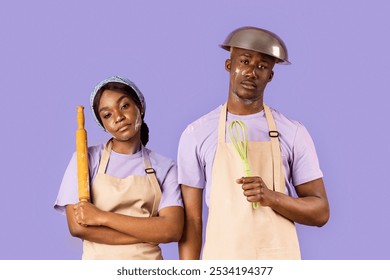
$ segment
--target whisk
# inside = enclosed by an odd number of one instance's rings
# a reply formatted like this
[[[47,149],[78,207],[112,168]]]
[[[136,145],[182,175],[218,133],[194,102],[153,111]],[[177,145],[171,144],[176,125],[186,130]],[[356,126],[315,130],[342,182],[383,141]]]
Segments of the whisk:
[[[248,159],[248,132],[247,127],[243,121],[239,120],[234,120],[229,124],[228,129],[228,136],[238,154],[242,161],[245,176],[250,176],[252,175],[249,164]],[[259,202],[252,202],[253,209],[257,209],[259,206]]]

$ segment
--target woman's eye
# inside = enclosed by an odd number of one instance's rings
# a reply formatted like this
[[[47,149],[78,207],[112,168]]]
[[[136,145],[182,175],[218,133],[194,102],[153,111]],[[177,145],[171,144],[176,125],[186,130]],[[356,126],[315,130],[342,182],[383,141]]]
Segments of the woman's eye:
[[[129,107],[129,105],[130,104],[126,103],[122,105],[121,108],[121,109],[125,109]]]
[[[109,113],[105,114],[103,116],[104,119],[107,119],[112,115]]]

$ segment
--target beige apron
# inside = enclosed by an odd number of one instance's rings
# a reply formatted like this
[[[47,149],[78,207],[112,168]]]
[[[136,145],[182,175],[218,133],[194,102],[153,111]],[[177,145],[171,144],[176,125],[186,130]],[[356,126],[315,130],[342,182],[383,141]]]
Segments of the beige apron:
[[[227,107],[225,103],[221,111],[218,130],[218,144],[213,165],[208,219],[206,233],[205,244],[203,250],[203,259],[300,259],[300,253],[298,240],[294,223],[275,212],[269,207],[260,206],[256,209],[252,209],[252,204],[246,200],[241,185],[236,183],[236,179],[243,177],[244,172],[242,162],[232,143],[226,143],[226,117]],[[267,120],[271,142],[248,142],[248,149],[249,163],[253,176],[260,176],[269,188],[279,192],[285,193],[285,185],[277,130],[273,117],[268,106],[264,104],[265,115]]]
[[[161,190],[153,168],[151,168],[149,157],[144,147],[142,145],[142,155],[144,160],[147,176],[132,176],[122,179],[105,174],[111,151],[113,141],[109,141],[103,151],[97,174],[93,182],[92,193],[92,200],[95,206],[101,210],[113,212],[135,217],[146,217],[157,216],[159,203],[161,198]],[[83,245],[83,259],[130,259],[137,260],[148,259],[157,260],[162,258],[160,247],[156,244],[142,243],[127,245],[110,245],[97,243],[84,240]]]

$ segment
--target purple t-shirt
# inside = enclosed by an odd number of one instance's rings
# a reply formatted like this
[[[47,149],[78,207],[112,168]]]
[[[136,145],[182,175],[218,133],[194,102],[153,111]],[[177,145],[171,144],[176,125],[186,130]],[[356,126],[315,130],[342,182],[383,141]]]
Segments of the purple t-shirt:
[[[162,196],[160,201],[159,210],[169,206],[183,206],[181,198],[181,194],[177,179],[177,167],[174,161],[147,149],[146,150],[149,155],[151,166],[155,169],[157,178],[161,186]],[[141,150],[133,154],[121,154],[111,151],[110,157],[105,174],[123,179],[131,175],[142,176],[147,176],[145,172],[144,162]],[[69,204],[76,204],[78,201],[77,174],[77,158],[75,153],[74,153],[66,170],[63,178],[57,198],[55,202],[54,208],[62,213],[65,213],[65,206]],[[95,146],[89,147],[88,151],[90,182],[92,182],[96,176],[102,152],[104,148],[103,144]]]
[[[209,205],[212,167],[217,145],[218,137],[218,125],[220,113],[222,106],[219,107],[205,115],[189,125],[184,131],[181,136],[178,151],[178,183],[197,188],[205,188],[205,196],[206,204]],[[305,127],[301,123],[289,119],[274,109],[270,108],[275,121],[279,136],[282,160],[287,192],[291,197],[296,195],[294,186],[302,184],[322,177],[323,175],[320,169],[316,152],[313,141]],[[268,133],[268,126],[264,111],[250,115],[239,115],[227,114],[227,125],[234,120],[243,120],[248,128],[248,141],[270,141]],[[226,131],[226,142],[230,142],[229,140]]]

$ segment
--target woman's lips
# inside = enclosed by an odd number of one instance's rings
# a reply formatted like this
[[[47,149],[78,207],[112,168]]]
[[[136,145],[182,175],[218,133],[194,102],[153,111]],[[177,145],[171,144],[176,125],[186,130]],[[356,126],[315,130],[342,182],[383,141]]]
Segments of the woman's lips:
[[[122,126],[116,131],[120,132],[124,132],[123,131],[127,130],[130,125],[131,124],[127,124]]]

